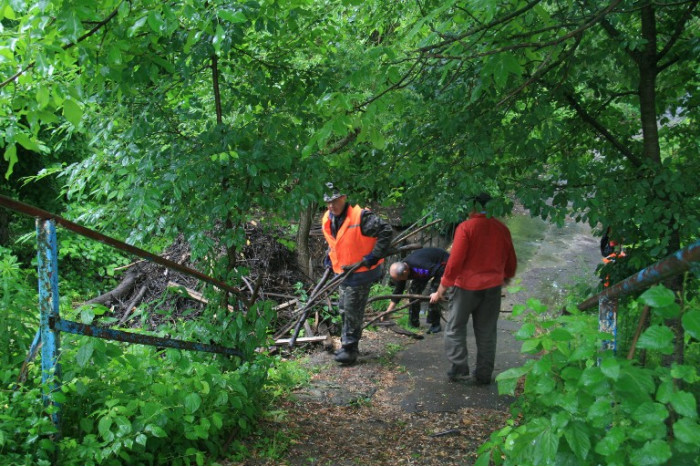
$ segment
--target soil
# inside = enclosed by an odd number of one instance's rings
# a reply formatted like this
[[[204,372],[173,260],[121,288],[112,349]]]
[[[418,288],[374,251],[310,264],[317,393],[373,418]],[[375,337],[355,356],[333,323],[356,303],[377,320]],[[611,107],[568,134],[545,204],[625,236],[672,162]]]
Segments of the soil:
[[[223,461],[230,465],[474,465],[478,457],[478,448],[510,418],[509,408],[515,396],[498,394],[497,383],[479,387],[468,383],[450,383],[446,377],[447,364],[442,347],[442,334],[409,336],[396,333],[397,326],[380,326],[366,329],[360,344],[360,357],[354,366],[342,366],[334,362],[332,353],[317,347],[307,346],[304,353],[295,356],[312,372],[311,382],[280,402],[276,416],[261,421],[260,434],[242,441],[251,454],[242,462]],[[526,357],[519,352],[520,345],[512,335],[519,327],[519,320],[510,313],[514,305],[526,303],[531,296],[555,308],[561,306],[560,300],[574,282],[584,281],[595,282],[593,271],[599,259],[596,240],[585,226],[568,223],[562,230],[542,223],[535,226],[537,235],[518,240],[515,235],[516,251],[527,246],[532,253],[522,256],[516,278],[525,289],[506,293],[499,322],[498,350],[495,373],[521,365]],[[475,357],[474,338],[468,335],[470,357]],[[334,347],[339,348],[338,338],[334,337]]]

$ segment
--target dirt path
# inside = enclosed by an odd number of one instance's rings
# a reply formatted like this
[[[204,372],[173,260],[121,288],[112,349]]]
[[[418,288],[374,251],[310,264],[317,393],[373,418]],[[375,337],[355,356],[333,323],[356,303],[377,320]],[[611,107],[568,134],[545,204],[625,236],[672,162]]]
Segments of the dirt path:
[[[442,333],[417,340],[381,327],[366,332],[361,342],[359,362],[351,367],[343,367],[334,362],[332,353],[320,352],[310,354],[307,364],[314,374],[310,385],[297,391],[281,408],[287,412],[285,420],[263,422],[264,429],[281,434],[280,439],[290,441],[271,456],[268,446],[254,447],[246,465],[474,465],[478,447],[507,420],[510,396],[498,396],[497,385],[473,386],[448,382],[446,376],[448,364],[444,357]],[[524,251],[517,276],[526,290],[505,297],[502,309],[509,311],[515,303],[524,303],[531,295],[554,305],[564,294],[568,285],[582,279],[594,281],[593,271],[599,259],[596,241],[586,227],[573,224],[560,229],[543,224],[535,227],[537,234],[520,238],[514,233],[516,251]],[[496,373],[522,364],[525,358],[519,353],[520,345],[512,336],[520,324],[508,313],[502,313],[499,328]],[[476,356],[471,333],[468,339],[471,360]],[[248,440],[247,444],[254,446],[256,440]]]

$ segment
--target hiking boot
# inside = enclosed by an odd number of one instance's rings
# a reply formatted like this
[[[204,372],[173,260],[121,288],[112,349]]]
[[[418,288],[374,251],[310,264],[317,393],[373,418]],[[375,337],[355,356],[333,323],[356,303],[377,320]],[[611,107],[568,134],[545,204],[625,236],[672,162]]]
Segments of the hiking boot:
[[[438,323],[436,324],[432,324],[429,329],[428,328],[427,334],[433,334],[441,332],[442,329],[440,324]]]
[[[345,365],[349,365],[353,364],[357,360],[358,354],[357,346],[355,343],[354,345],[344,346],[337,352],[334,358],[337,362]]]
[[[471,375],[472,381],[473,379],[473,384],[478,385],[488,385],[492,383],[491,377],[486,378],[478,376],[477,375],[475,370]]]
[[[466,381],[472,379],[468,368],[466,369],[461,369],[453,364],[450,370],[448,370],[447,375],[451,382]]]
[[[411,326],[415,328],[420,328],[420,323],[419,319],[410,319],[410,326]]]

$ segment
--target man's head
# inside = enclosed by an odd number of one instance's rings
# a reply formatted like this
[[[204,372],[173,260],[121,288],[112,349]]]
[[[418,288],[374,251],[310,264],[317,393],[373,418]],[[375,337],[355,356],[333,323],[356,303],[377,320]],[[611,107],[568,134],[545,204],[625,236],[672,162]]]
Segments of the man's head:
[[[390,275],[393,280],[398,281],[407,280],[409,275],[410,269],[407,263],[403,262],[394,262],[390,268]]]
[[[488,202],[492,200],[492,198],[487,192],[482,192],[472,198],[474,205],[474,211],[480,211],[484,210]]]
[[[326,185],[326,191],[324,194],[324,200],[330,212],[334,215],[340,215],[344,209],[347,197],[344,193],[334,186],[334,184],[329,181]]]

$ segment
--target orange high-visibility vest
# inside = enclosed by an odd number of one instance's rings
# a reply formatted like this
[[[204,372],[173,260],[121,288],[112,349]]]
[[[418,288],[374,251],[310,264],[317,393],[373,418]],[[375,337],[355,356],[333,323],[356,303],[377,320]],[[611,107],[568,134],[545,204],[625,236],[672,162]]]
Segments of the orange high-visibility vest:
[[[377,238],[364,236],[361,231],[361,214],[363,209],[358,206],[348,206],[346,217],[335,238],[331,233],[331,221],[329,217],[329,210],[324,215],[322,221],[322,228],[324,236],[330,248],[329,256],[335,273],[340,274],[344,272],[342,267],[352,265],[362,260],[364,256],[368,255],[376,245]],[[374,269],[380,265],[384,260],[382,259],[370,268],[362,267],[358,268],[355,272],[361,272]]]
[[[604,264],[608,264],[612,262],[615,262],[616,258],[621,258],[626,256],[626,255],[624,251],[620,251],[619,253],[614,252],[609,255],[602,260]],[[610,285],[610,278],[608,274],[605,279],[604,283],[604,287],[609,287]]]

